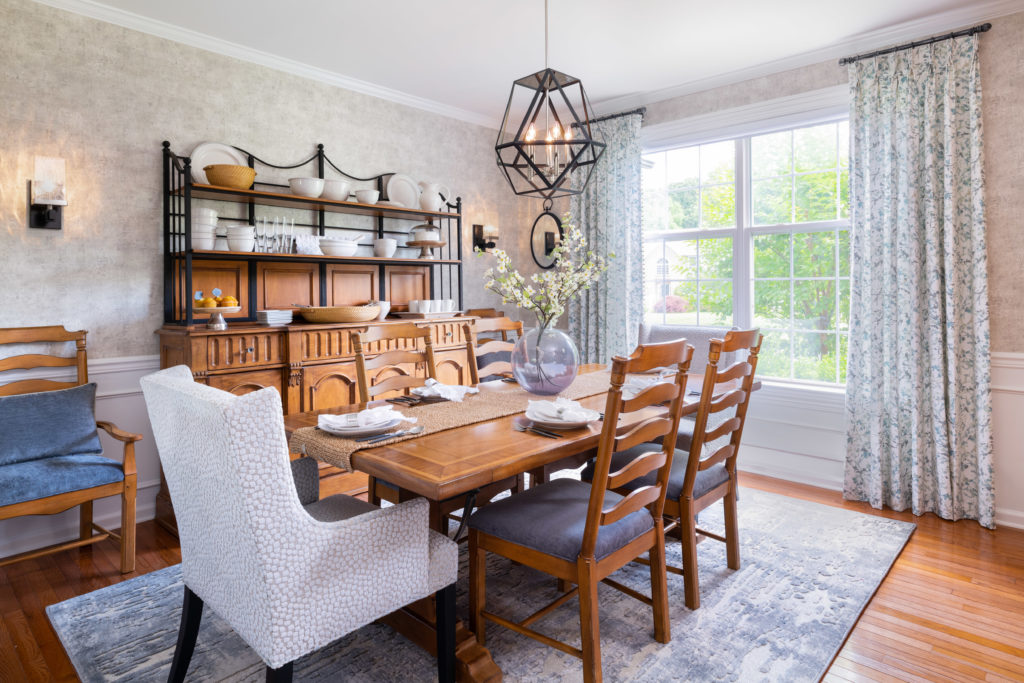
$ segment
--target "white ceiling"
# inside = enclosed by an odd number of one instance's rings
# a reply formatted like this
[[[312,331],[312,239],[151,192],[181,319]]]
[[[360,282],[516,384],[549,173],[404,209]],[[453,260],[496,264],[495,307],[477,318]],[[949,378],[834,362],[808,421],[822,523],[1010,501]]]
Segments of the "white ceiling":
[[[177,0],[170,2],[136,0],[39,0],[49,4],[208,49],[485,124],[498,124],[513,80],[544,67],[544,0],[308,0],[288,2],[257,0]],[[1022,0],[550,0],[550,66],[582,79],[597,112],[604,113],[729,82],[926,36],[1024,9]]]

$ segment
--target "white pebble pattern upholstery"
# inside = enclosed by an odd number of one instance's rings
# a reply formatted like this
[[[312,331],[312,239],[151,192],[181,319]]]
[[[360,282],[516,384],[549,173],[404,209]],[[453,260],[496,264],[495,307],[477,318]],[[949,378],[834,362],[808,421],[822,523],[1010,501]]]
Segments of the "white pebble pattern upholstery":
[[[334,522],[318,522],[301,507],[291,475],[280,396],[272,387],[239,397],[195,382],[188,367],[176,366],[145,377],[141,381],[159,453],[174,505],[182,549],[182,573],[186,585],[239,633],[269,666],[276,669],[382,616],[454,582],[457,577],[457,546],[451,540],[428,532],[427,501],[419,499]]]

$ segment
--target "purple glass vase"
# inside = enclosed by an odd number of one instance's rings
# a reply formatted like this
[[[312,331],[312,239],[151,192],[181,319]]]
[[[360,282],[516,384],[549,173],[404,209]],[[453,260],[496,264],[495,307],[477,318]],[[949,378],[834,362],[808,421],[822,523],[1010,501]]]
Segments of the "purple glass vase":
[[[579,360],[578,351],[572,339],[559,330],[547,327],[535,327],[526,332],[516,343],[511,358],[513,373],[520,386],[530,393],[541,395],[555,395],[566,389],[573,381],[577,375]]]

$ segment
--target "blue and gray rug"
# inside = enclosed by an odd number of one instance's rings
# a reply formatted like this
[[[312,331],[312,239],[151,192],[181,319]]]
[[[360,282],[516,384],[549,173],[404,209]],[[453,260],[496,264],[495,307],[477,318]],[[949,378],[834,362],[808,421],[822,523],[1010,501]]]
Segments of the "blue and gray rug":
[[[599,587],[603,673],[607,680],[654,681],[816,681],[821,677],[915,528],[913,524],[843,510],[745,488],[740,503],[742,569],[734,572],[726,567],[724,545],[710,540],[699,546],[702,607],[694,612],[684,606],[682,577],[669,574],[672,642],[664,645],[654,641],[651,609],[607,586]],[[182,592],[179,567],[174,566],[47,607],[51,621],[82,681],[165,681],[175,645]],[[297,662],[294,675],[298,681],[430,681],[436,666],[431,657],[386,627],[374,623]],[[189,681],[262,681],[265,669],[256,654],[222,621],[207,609],[190,669]],[[488,627],[488,647],[509,681],[581,681],[580,661],[492,624]],[[520,619],[555,597],[552,578],[492,556],[488,576],[488,607],[498,613]],[[573,600],[534,626],[554,637],[578,644],[578,603]],[[648,568],[632,564],[617,574],[618,580],[648,593]],[[712,531],[722,513],[716,505],[701,515],[703,524]],[[466,616],[466,566],[460,570],[459,610]],[[679,542],[669,542],[669,563],[680,565]]]

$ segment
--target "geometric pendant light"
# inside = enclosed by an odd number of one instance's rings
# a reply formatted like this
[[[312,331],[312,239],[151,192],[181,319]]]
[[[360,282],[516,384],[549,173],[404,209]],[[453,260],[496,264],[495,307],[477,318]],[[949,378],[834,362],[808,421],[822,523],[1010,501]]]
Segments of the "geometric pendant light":
[[[514,81],[495,148],[497,163],[516,194],[551,199],[581,193],[605,148],[604,140],[590,122],[594,111],[579,79],[549,68],[547,64],[548,41],[547,4],[545,0],[545,69]]]

